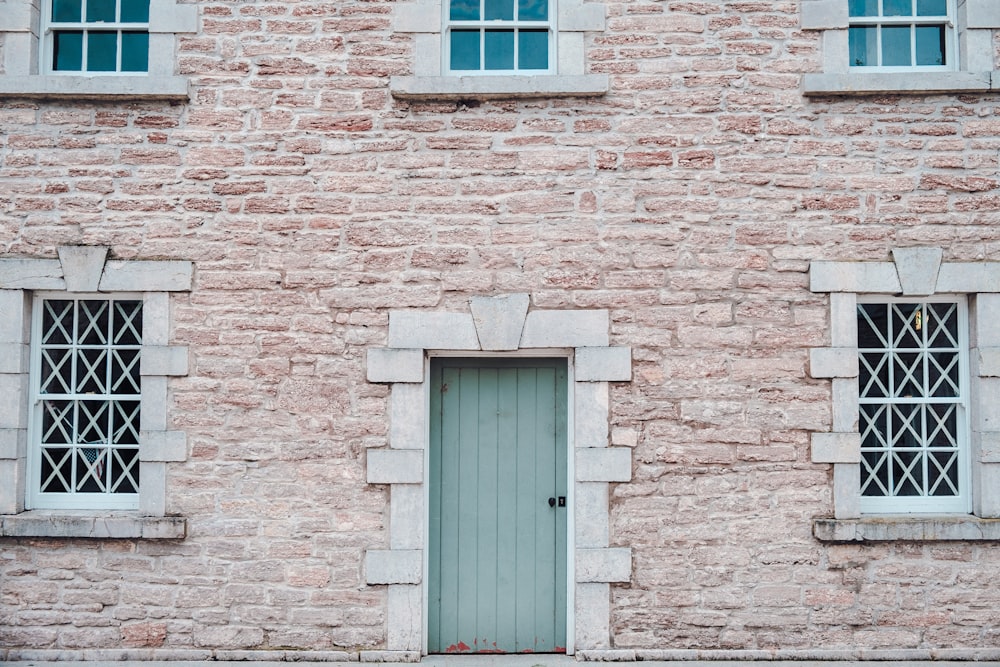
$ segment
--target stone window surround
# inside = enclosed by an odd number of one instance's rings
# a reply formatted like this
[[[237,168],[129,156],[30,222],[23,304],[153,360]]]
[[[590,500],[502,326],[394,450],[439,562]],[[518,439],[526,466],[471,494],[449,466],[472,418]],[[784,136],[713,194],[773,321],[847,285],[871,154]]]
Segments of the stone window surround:
[[[937,540],[999,540],[1000,532],[1000,400],[1000,329],[994,325],[1000,318],[1000,262],[942,262],[942,248],[894,248],[891,262],[813,261],[810,266],[810,290],[830,295],[830,346],[810,349],[810,376],[832,381],[832,432],[811,434],[811,462],[833,464],[834,519],[818,519],[814,524],[814,536],[823,541]],[[936,294],[967,295],[969,299],[970,420],[970,453],[973,505],[973,515],[862,515],[860,509],[860,434],[858,430],[858,344],[856,320],[857,295],[879,295],[928,296]]]
[[[186,535],[185,519],[166,516],[166,463],[187,460],[186,433],[168,429],[168,378],[188,374],[188,347],[170,345],[169,293],[192,289],[193,264],[185,261],[136,261],[108,260],[108,247],[58,247],[58,259],[0,258],[0,311],[5,314],[0,323],[0,536],[25,537],[66,537],[179,539]],[[32,291],[61,291],[72,293],[142,293],[143,302],[143,341],[140,354],[141,399],[140,434],[140,484],[139,511],[63,510],[25,510],[29,382],[29,373]]]
[[[957,0],[956,33],[959,57],[958,68],[954,71],[920,71],[918,77],[909,72],[860,72],[850,67],[848,34],[849,18],[847,0],[801,0],[801,26],[803,30],[821,31],[822,73],[809,73],[804,76],[804,94],[809,95],[863,95],[879,93],[916,94],[931,92],[950,93],[1000,91],[1000,71],[994,68],[993,30],[1000,28],[1000,4],[994,0]]]
[[[568,653],[597,655],[610,650],[610,583],[631,581],[631,548],[609,546],[609,483],[631,480],[631,449],[637,438],[631,429],[617,429],[609,434],[609,382],[631,381],[631,347],[609,346],[609,315],[607,310],[528,310],[529,295],[513,294],[495,297],[472,297],[469,312],[389,311],[388,347],[368,350],[366,375],[369,382],[390,384],[389,415],[389,446],[367,449],[367,481],[371,484],[390,484],[389,549],[369,548],[365,560],[365,581],[370,585],[388,585],[387,660],[416,660],[427,652],[425,571],[428,565],[426,543],[429,499],[427,483],[429,356],[566,356],[569,363],[568,447],[576,455],[568,457],[570,490],[567,530],[574,538],[569,544],[567,605]]]
[[[175,75],[177,58],[176,35],[197,32],[198,7],[193,4],[180,4],[175,0],[150,0],[149,33],[149,73],[102,75],[72,73],[46,74],[42,66],[46,38],[40,34],[41,12],[50,0],[0,0],[0,35],[2,39],[2,65],[0,77],[0,97],[99,99],[118,99],[122,97],[186,101],[189,95],[187,78]]]
[[[605,74],[587,74],[585,33],[605,31],[605,4],[598,2],[585,2],[581,0],[556,0],[557,8],[554,24],[557,54],[554,74],[526,75],[444,75],[443,50],[443,0],[417,0],[394,5],[393,33],[412,35],[414,59],[411,76],[391,76],[390,91],[395,98],[439,100],[601,96],[608,92],[610,78]]]

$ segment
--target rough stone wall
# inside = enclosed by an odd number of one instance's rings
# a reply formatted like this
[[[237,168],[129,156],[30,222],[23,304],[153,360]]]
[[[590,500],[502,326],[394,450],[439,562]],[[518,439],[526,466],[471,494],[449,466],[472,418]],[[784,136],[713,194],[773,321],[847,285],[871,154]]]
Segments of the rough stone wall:
[[[190,346],[191,373],[170,383],[170,423],[188,433],[189,461],[169,466],[167,511],[188,517],[189,537],[181,542],[0,539],[0,646],[12,649],[377,649],[385,646],[385,589],[362,583],[364,549],[387,547],[387,486],[365,485],[363,450],[386,442],[388,389],[365,382],[365,351],[386,344],[388,308],[464,309],[471,295],[529,292],[534,308],[610,308],[613,343],[633,347],[634,381],[612,386],[612,427],[636,430],[633,480],[612,491],[612,544],[634,548],[633,581],[612,587],[612,641],[616,648],[1000,648],[998,547],[991,544],[824,545],[811,538],[811,518],[832,515],[831,470],[809,462],[809,432],[830,426],[830,384],[806,375],[807,348],[829,344],[826,297],[808,292],[806,273],[810,259],[888,260],[891,246],[943,246],[946,261],[997,259],[1000,250],[997,99],[989,94],[805,99],[799,75],[819,69],[819,34],[800,31],[797,2],[607,2],[608,30],[588,43],[592,72],[611,74],[611,91],[604,98],[452,103],[403,102],[388,95],[388,75],[409,73],[412,44],[391,32],[392,2],[256,2],[199,2],[201,33],[180,39],[179,70],[192,81],[191,103],[0,101],[0,246],[5,256],[54,257],[58,244],[107,244],[116,258],[193,260],[195,290],[173,297],[173,344]]]

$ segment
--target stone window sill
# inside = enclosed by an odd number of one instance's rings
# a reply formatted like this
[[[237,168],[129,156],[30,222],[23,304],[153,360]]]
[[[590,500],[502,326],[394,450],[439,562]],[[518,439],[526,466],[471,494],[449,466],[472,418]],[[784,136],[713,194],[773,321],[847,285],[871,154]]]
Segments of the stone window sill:
[[[25,76],[0,76],[0,98],[56,98],[67,97],[75,99],[110,99],[135,98],[157,100],[188,101],[188,82],[185,77],[163,76],[81,76],[63,75],[53,76],[29,75]]]
[[[186,519],[182,517],[148,517],[126,512],[93,513],[34,510],[0,517],[0,537],[127,539],[184,539],[186,535]]]
[[[1000,71],[986,71],[982,72],[919,72],[909,73],[903,72],[881,73],[813,73],[804,75],[804,94],[808,96],[831,95],[910,94],[941,93],[964,93],[991,92],[1000,88]]]
[[[883,515],[854,519],[816,519],[813,524],[813,533],[816,539],[823,542],[870,542],[893,541],[1000,541],[1000,519],[984,519],[969,515],[950,516],[946,515]]]
[[[515,75],[491,76],[424,76],[392,77],[390,84],[392,95],[398,99],[439,100],[537,98],[572,97],[591,97],[605,95],[609,88],[609,79],[606,74],[569,76],[561,75],[521,76]]]

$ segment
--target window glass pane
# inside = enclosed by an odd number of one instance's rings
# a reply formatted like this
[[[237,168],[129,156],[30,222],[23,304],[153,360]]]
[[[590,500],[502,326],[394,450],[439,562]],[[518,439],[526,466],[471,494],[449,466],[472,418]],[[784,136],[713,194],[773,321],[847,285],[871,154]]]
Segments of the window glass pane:
[[[526,70],[535,69],[548,69],[548,30],[521,30],[518,34],[518,69]]]
[[[480,6],[478,0],[451,0],[449,14],[450,20],[479,20],[479,10]]]
[[[148,33],[144,32],[122,32],[122,64],[121,71],[132,72],[144,72],[148,71]]]
[[[543,21],[548,20],[548,0],[518,0],[518,19],[524,21]]]
[[[137,22],[144,23],[149,21],[149,0],[121,0],[121,22]]]
[[[917,0],[917,16],[943,16],[947,15],[947,0]]]
[[[873,26],[852,26],[849,32],[850,66],[872,66],[877,65],[877,28]]]
[[[911,26],[882,26],[882,66],[908,66],[912,65],[910,46]]]
[[[52,22],[81,22],[81,0],[53,0],[52,9]]]
[[[450,66],[452,70],[480,70],[480,32],[476,30],[451,30],[450,35]]]
[[[83,33],[79,31],[54,31],[53,36],[53,69],[57,71],[80,71],[82,67],[82,45]]]
[[[916,65],[947,65],[945,57],[945,26],[916,26]]]
[[[485,70],[514,70],[514,30],[486,30],[485,35]]]
[[[513,0],[485,0],[485,5],[484,18],[487,20],[513,20],[514,3]]]
[[[850,16],[878,16],[878,0],[850,0],[849,5],[849,12]]]
[[[116,22],[115,8],[115,0],[87,0],[87,11],[86,22]]]
[[[115,71],[117,67],[117,32],[95,32],[88,33],[88,44],[87,71]]]
[[[912,0],[883,0],[883,16],[911,16],[913,11]]]

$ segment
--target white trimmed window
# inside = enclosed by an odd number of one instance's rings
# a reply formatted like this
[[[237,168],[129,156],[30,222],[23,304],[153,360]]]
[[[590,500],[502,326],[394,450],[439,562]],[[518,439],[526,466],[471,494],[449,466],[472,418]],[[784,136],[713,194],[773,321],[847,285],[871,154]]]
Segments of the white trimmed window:
[[[610,80],[606,74],[590,74],[587,70],[587,34],[603,31],[605,27],[605,7],[603,3],[578,0],[417,0],[394,5],[394,32],[413,37],[412,75],[391,77],[390,90],[395,97],[405,99],[496,99],[532,97],[598,96],[607,92]]]
[[[806,95],[846,94],[952,92],[981,92],[995,90],[996,52],[993,30],[1000,28],[1000,3],[995,0],[801,0],[801,23],[803,30],[820,32],[821,72],[805,74],[803,84]]]
[[[866,513],[893,512],[971,512],[968,490],[968,442],[967,315],[964,299],[930,300],[891,300],[859,301],[857,311],[859,375],[859,430],[861,437],[861,512]]]
[[[63,95],[84,98],[138,97],[184,100],[188,98],[188,79],[176,74],[177,35],[197,30],[197,6],[176,0],[0,0],[0,57],[3,65],[0,76],[0,97],[56,97]]]
[[[955,25],[953,0],[849,0],[849,65],[853,67],[921,69],[947,69],[953,65],[954,33]]]
[[[139,460],[141,389],[140,356],[142,341],[142,298],[94,296],[68,298],[64,295],[36,295],[33,309],[31,379],[28,462],[30,473],[29,506],[33,508],[97,508],[138,509],[140,465]]]

